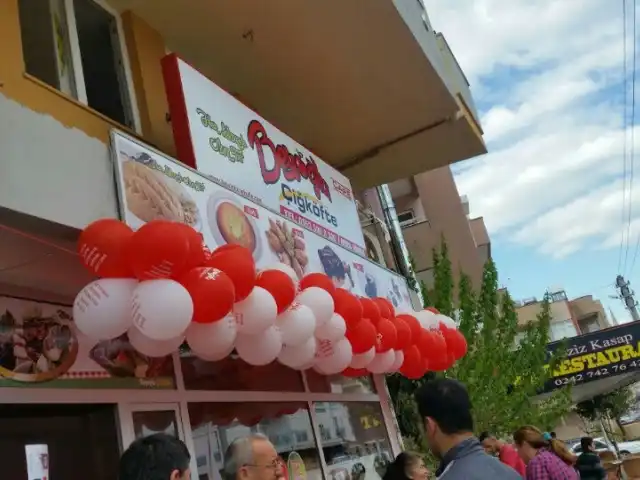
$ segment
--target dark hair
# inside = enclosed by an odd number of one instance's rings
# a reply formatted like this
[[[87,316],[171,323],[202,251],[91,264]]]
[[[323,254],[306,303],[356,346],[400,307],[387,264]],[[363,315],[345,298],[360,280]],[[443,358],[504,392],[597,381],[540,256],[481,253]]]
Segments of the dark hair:
[[[550,431],[550,435],[552,439],[556,439],[557,437],[557,436],[556,432],[552,431],[551,433]]]
[[[593,438],[591,437],[582,437],[580,441],[581,446],[582,448],[582,452],[588,452],[590,448],[593,444]]]
[[[489,438],[492,436],[487,432],[486,431],[481,433],[480,434],[478,437],[479,442],[481,443],[488,438]]]
[[[564,443],[556,439],[552,438],[549,434],[545,434],[535,427],[531,426],[523,426],[515,432],[513,436],[515,444],[520,447],[525,442],[533,448],[537,450],[544,448],[555,454],[557,456],[564,462],[569,465],[573,465],[575,458],[573,454],[568,449]],[[544,438],[548,435],[548,438]]]
[[[173,472],[177,470],[182,474],[189,469],[190,455],[186,445],[176,437],[164,434],[155,434],[135,440],[122,455],[119,465],[118,480],[168,480]]]
[[[382,480],[410,480],[406,471],[422,459],[420,455],[410,452],[401,452],[395,459],[395,460],[388,465]]]
[[[473,431],[473,420],[471,412],[472,407],[466,387],[461,382],[451,379],[441,378],[427,382],[415,392],[415,397],[420,415],[423,419],[428,417],[433,419],[444,433],[449,435]]]

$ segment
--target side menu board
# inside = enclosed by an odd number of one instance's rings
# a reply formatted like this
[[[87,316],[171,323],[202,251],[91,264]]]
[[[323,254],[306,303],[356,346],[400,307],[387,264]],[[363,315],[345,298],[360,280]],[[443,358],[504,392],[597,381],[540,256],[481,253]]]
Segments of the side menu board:
[[[122,219],[134,229],[154,219],[162,219],[186,223],[202,233],[209,248],[213,249],[226,243],[240,244],[252,251],[258,268],[263,268],[278,262],[290,265],[299,277],[312,272],[326,273],[336,285],[360,296],[375,297],[387,297],[398,309],[413,310],[405,279],[305,228],[225,188],[199,173],[123,134],[113,131],[112,136],[112,151],[116,167],[116,181],[118,186]]]

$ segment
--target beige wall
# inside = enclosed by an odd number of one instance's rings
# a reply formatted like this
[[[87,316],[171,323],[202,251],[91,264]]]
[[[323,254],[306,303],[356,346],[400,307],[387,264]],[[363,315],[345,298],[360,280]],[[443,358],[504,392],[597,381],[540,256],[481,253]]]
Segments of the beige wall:
[[[518,319],[519,325],[525,325],[532,322],[537,321],[537,316],[541,311],[541,302],[537,302],[517,308]],[[550,303],[551,322],[560,322],[572,319],[572,315],[567,301],[559,301]]]
[[[591,315],[596,314],[600,328],[607,328],[611,326],[607,318],[603,305],[599,300],[595,299],[590,295],[577,298],[570,301],[570,307],[574,317],[578,323],[582,319]]]
[[[476,242],[472,233],[469,221],[464,211],[451,169],[447,167],[425,172],[414,177],[417,192],[429,225],[413,231],[413,226],[405,230],[405,240],[409,237],[408,246],[418,264],[424,269],[432,267],[431,249],[440,243],[441,236],[445,237],[449,250],[454,275],[457,279],[460,270],[466,272],[471,278],[476,288],[480,287],[484,263],[478,254]]]

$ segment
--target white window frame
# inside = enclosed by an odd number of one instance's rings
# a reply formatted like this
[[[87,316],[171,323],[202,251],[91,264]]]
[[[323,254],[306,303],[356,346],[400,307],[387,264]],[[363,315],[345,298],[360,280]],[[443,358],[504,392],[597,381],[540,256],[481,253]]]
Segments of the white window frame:
[[[402,226],[407,226],[417,222],[415,212],[413,208],[411,208],[397,213],[396,216],[401,227]],[[400,220],[400,216],[404,214],[407,214],[410,213],[412,217],[411,219],[407,220]]]
[[[117,30],[118,44],[113,47],[119,49],[119,53],[122,58],[123,69],[126,94],[122,100],[124,108],[129,110],[133,121],[133,128],[137,133],[141,133],[141,127],[140,114],[135,90],[133,87],[133,78],[128,51],[126,45],[124,30],[122,24],[122,19],[118,12],[102,0],[86,0],[92,1],[102,8],[114,18]],[[71,53],[72,67],[75,83],[77,101],[90,108],[87,96],[82,64],[82,60],[73,0],[63,0],[66,17],[67,30]]]
[[[116,406],[116,416],[120,430],[119,435],[120,445],[124,450],[134,438],[132,411],[161,411],[172,410],[176,412],[179,430],[191,455],[191,471],[197,472],[197,459],[187,404],[197,402],[212,403],[223,402],[227,403],[268,402],[305,402],[308,409],[313,437],[317,446],[323,478],[329,478],[329,471],[322,450],[322,443],[319,426],[314,406],[315,402],[360,402],[377,403],[380,407],[392,455],[396,456],[403,450],[401,436],[383,375],[372,375],[375,393],[319,393],[310,391],[305,372],[301,372],[304,388],[303,392],[220,391],[200,390],[189,390],[185,388],[179,355],[175,353],[172,357],[174,366],[176,388],[171,390],[121,389],[80,389],[22,388],[0,387],[0,404],[58,404],[89,403],[112,404]]]

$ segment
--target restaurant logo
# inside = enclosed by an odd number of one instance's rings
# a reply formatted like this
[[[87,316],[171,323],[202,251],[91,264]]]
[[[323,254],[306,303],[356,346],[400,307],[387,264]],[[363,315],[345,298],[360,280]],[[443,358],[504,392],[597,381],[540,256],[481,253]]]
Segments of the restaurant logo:
[[[328,183],[322,176],[314,159],[309,155],[307,159],[303,158],[303,154],[299,152],[292,154],[286,145],[281,144],[277,145],[270,139],[262,123],[257,120],[253,120],[248,124],[247,135],[248,143],[251,148],[255,149],[258,156],[262,177],[265,184],[270,185],[277,183],[283,175],[287,182],[301,182],[306,179],[313,185],[314,193],[318,200],[322,200],[322,194],[331,202],[331,194]],[[270,149],[274,160],[272,165],[267,165],[264,149],[265,145]]]
[[[309,214],[330,224],[337,228],[338,224],[337,218],[328,211],[326,207],[315,198],[308,194],[294,189],[283,183],[281,187],[281,200],[286,200],[289,206],[294,205],[301,214]]]

